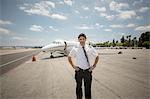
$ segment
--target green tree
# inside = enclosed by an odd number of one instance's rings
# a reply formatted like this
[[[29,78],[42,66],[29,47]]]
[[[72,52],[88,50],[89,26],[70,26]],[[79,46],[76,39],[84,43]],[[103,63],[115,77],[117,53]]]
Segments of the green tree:
[[[130,48],[131,44],[131,35],[129,35],[128,38],[129,39],[128,41],[128,45]]]
[[[124,34],[120,40],[121,43],[124,43],[125,41]]]
[[[131,46],[136,47],[137,47],[137,38],[135,37],[132,39]]]
[[[115,39],[113,39],[113,43],[112,41],[113,45],[113,48],[116,44],[115,43]]]
[[[139,36],[139,41],[138,46],[141,47],[146,47],[148,50],[150,47],[150,31],[148,31],[146,32],[141,34],[140,38]]]

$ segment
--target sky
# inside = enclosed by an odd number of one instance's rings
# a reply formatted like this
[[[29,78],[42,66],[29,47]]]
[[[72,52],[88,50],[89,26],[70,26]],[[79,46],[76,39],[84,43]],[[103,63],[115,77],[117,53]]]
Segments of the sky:
[[[0,32],[1,38],[0,46],[43,46],[48,44],[55,40],[63,40],[76,41],[79,34],[83,32],[87,35],[87,40],[93,42],[100,42],[111,41],[114,39],[119,41],[123,34],[125,36],[130,35],[138,38],[142,33],[146,31],[150,31],[150,0],[0,0]]]

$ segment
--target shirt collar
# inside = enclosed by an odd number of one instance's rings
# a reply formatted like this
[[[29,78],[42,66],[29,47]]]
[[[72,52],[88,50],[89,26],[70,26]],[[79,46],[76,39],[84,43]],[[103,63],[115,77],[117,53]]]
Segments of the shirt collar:
[[[80,43],[79,42],[79,47],[82,48],[83,46],[82,47]],[[87,44],[86,45],[85,43],[84,48],[87,48]]]

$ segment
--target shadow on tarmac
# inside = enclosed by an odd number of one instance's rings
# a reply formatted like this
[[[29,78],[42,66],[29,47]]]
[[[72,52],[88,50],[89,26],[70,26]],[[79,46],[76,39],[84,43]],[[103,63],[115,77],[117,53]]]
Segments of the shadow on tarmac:
[[[67,56],[61,56],[63,55],[59,56],[49,57],[42,58],[39,60],[43,60],[52,59],[65,57]]]

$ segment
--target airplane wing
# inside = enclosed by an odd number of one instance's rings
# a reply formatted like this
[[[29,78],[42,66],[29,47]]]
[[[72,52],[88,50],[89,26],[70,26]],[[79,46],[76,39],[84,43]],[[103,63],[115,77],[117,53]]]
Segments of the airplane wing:
[[[66,55],[65,56],[69,54],[69,53],[73,47],[74,46],[76,46],[74,45],[78,43],[73,43],[65,41],[55,41],[51,43],[50,44],[45,46],[41,48],[41,51],[46,52],[50,52],[51,53],[51,57],[53,53],[56,52],[62,54]]]

